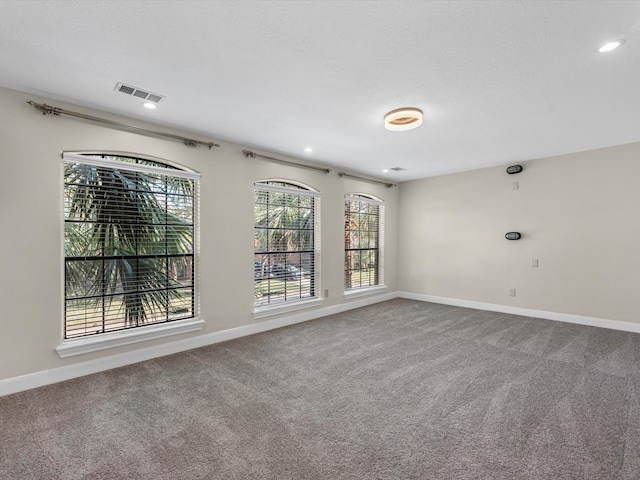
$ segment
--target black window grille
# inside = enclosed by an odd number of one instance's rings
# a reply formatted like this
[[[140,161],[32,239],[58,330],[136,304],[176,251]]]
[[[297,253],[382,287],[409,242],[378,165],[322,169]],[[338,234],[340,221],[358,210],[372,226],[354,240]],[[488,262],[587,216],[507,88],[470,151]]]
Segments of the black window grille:
[[[318,230],[316,222],[319,206],[319,198],[316,192],[291,183],[271,181],[255,183],[254,212],[255,227],[254,248],[254,282],[255,306],[264,306],[316,297],[316,255]]]
[[[133,157],[101,155],[64,155],[64,219],[65,305],[64,338],[69,339],[195,317],[194,246],[198,175],[160,162]]]
[[[345,290],[365,288],[380,285],[382,281],[382,229],[383,207],[382,202],[374,198],[356,194],[345,196],[345,228],[344,232],[345,252]]]

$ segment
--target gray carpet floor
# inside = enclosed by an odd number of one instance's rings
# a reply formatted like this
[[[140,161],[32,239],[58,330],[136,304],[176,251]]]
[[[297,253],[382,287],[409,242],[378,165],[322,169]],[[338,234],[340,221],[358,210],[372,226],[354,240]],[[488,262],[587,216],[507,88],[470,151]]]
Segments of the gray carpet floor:
[[[267,479],[278,480],[333,479],[599,479],[640,479],[640,335],[604,329],[400,299],[396,299],[310,322],[162,358],[0,398],[0,478],[15,480],[40,479]]]

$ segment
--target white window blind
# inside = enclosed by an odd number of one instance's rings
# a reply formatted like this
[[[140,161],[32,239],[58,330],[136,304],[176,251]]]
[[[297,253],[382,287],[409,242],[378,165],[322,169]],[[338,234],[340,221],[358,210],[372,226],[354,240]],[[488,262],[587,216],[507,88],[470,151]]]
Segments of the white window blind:
[[[264,181],[255,183],[254,196],[254,218],[255,222],[254,253],[254,302],[256,307],[266,307],[301,301],[318,297],[319,219],[320,198],[318,192],[294,184],[278,181]]]
[[[345,229],[344,233],[345,251],[345,291],[368,288],[384,284],[384,235],[384,203],[374,197],[357,194],[352,194],[345,197]]]
[[[63,158],[64,170],[64,232],[65,302],[64,338],[69,339],[191,318],[196,315],[195,252],[199,174],[153,160],[121,155],[93,155],[65,154]]]

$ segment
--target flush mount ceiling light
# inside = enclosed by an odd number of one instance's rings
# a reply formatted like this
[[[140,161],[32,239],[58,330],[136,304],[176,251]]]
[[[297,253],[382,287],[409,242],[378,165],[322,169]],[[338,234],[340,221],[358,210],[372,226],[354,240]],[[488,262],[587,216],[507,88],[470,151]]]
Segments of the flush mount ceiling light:
[[[385,115],[384,119],[385,129],[392,131],[404,131],[416,128],[422,124],[423,116],[423,112],[419,109],[406,107],[393,110]]]
[[[150,102],[146,102],[142,104],[144,105],[143,106],[148,109],[156,109],[157,107],[158,106],[154,103]]]
[[[600,53],[607,53],[612,51],[616,49],[626,42],[625,41],[624,39],[620,39],[615,41],[609,42],[600,47],[598,51]]]

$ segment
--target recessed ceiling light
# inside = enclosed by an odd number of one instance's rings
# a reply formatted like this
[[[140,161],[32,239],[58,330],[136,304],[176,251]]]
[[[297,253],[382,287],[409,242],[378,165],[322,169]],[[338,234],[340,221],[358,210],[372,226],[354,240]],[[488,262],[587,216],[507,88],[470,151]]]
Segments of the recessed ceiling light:
[[[598,51],[600,53],[607,53],[612,51],[619,47],[626,42],[625,41],[624,39],[620,39],[615,41],[609,42],[600,47]]]
[[[393,110],[385,115],[384,119],[385,129],[392,131],[404,131],[416,128],[422,124],[423,116],[423,112],[419,109],[406,107]]]
[[[383,169],[382,171],[383,173],[387,173],[390,171],[387,169]]]
[[[307,147],[303,150],[308,153],[312,153],[313,151],[314,150],[310,147]]]
[[[146,102],[142,104],[144,105],[143,106],[148,109],[156,109],[157,107],[158,106],[154,103],[150,102]]]

